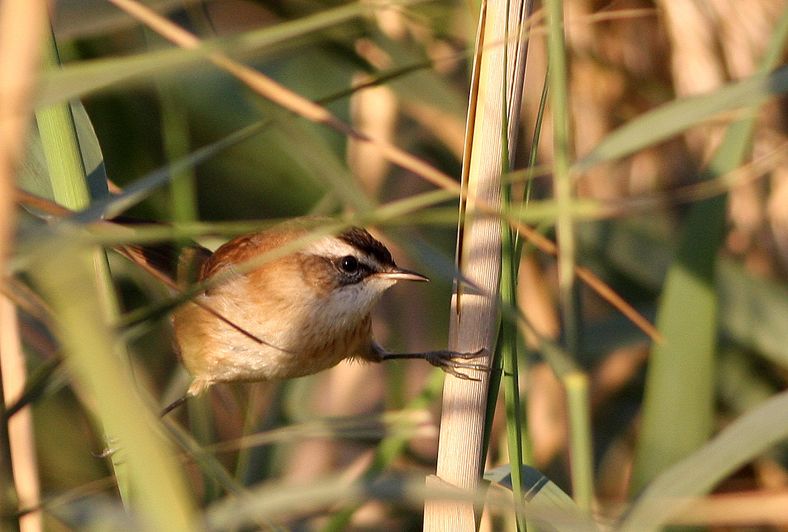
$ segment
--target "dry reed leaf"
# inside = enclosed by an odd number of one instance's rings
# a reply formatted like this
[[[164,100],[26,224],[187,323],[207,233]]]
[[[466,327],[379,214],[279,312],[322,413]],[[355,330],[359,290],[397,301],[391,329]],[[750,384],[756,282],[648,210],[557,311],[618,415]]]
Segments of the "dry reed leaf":
[[[737,527],[771,526],[788,527],[788,492],[784,489],[779,491],[766,491],[740,492],[728,494],[715,495],[698,499],[691,503],[689,507],[674,519],[670,520],[672,524],[704,526]]]

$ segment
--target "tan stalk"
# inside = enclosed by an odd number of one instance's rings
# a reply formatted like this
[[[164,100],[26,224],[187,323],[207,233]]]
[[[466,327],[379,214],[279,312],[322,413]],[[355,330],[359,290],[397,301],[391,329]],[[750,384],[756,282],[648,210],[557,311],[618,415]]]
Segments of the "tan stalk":
[[[31,107],[31,97],[37,71],[47,12],[47,2],[40,0],[4,0],[0,5],[0,272],[4,271],[13,232],[14,206],[14,175],[22,153]],[[2,382],[0,377],[0,527],[4,530],[18,530],[20,524],[15,514],[18,510],[12,468],[12,458],[8,431],[9,427],[5,418],[5,406]],[[14,365],[24,364],[22,360],[15,360]]]
[[[39,505],[40,488],[31,408],[23,408],[7,421],[12,457],[12,464],[20,508],[24,509],[35,508]],[[0,295],[0,364],[4,370],[2,374],[5,405],[14,404],[23,393],[27,378],[27,374],[16,307],[10,299]],[[38,510],[32,510],[20,517],[20,532],[37,532],[42,530],[42,513]]]
[[[525,42],[521,34],[530,10],[530,1],[489,0],[481,5],[466,133],[460,213],[456,261],[460,274],[472,283],[473,289],[456,283],[451,308],[449,348],[458,351],[473,351],[483,347],[487,349],[486,365],[490,366],[498,321],[498,296],[501,262],[501,226],[499,217],[473,215],[482,203],[494,211],[499,209],[501,198],[501,177],[516,141],[525,64]],[[462,380],[448,375],[445,383],[436,477],[429,479],[428,485],[448,485],[473,492],[477,489],[483,466],[482,452],[489,373],[478,372],[476,381]],[[470,502],[428,500],[425,506],[424,531],[475,530],[476,517]],[[505,42],[506,46],[484,46],[490,42]]]

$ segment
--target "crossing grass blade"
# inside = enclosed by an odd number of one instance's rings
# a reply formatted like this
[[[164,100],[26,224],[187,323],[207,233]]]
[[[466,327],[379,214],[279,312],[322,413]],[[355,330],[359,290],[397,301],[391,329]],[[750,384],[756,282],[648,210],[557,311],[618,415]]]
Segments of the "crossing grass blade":
[[[788,437],[788,392],[784,392],[773,397],[735,421],[707,444],[655,477],[636,501],[617,529],[621,532],[645,532],[659,530],[692,501],[692,497],[708,493],[716,484],[754,458]]]
[[[630,121],[605,137],[591,152],[576,162],[576,169],[582,171],[602,161],[608,161],[627,156],[643,148],[656,144],[727,111],[733,111],[758,105],[768,99],[788,92],[788,67],[781,67],[771,73],[759,73],[747,79],[729,84],[708,94],[683,98],[673,101]]]
[[[363,16],[371,8],[365,2],[359,2],[340,6],[298,19],[277,24],[231,37],[202,43],[198,49],[170,49],[148,52],[127,57],[83,61],[71,64],[56,72],[51,72],[44,76],[41,87],[36,96],[36,106],[47,105],[77,98],[111,86],[155,75],[169,74],[180,69],[192,68],[204,61],[209,54],[220,51],[230,54],[259,53],[266,50],[287,45],[297,45],[300,38],[322,31]],[[395,3],[401,6],[411,5],[425,0],[403,0]]]

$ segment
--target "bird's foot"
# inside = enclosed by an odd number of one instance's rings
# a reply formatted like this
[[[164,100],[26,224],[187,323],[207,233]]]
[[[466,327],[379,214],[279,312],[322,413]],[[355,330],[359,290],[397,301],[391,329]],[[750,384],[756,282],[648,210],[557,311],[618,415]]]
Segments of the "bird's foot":
[[[485,364],[469,362],[465,361],[478,359],[486,355],[487,351],[484,347],[474,352],[437,351],[425,353],[425,359],[432,365],[440,368],[447,373],[464,380],[480,381],[480,379],[458,370],[465,369],[489,372],[490,368]]]

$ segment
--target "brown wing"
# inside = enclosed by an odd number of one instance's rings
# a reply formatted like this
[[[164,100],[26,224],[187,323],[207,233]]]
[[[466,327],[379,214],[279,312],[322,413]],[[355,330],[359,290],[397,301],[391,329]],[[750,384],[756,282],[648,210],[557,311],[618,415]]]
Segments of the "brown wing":
[[[130,244],[119,246],[118,251],[172,288],[185,286],[197,281],[197,274],[211,255],[211,251],[194,242],[184,245],[171,240],[152,244]],[[154,227],[163,225],[162,223],[143,220],[121,215],[112,219],[111,223],[129,227]]]
[[[315,216],[305,216],[286,221],[260,232],[247,234],[234,238],[217,249],[205,263],[200,274],[200,280],[205,280],[226,267],[242,263],[269,251],[282,246],[294,239],[303,236],[315,228],[336,222],[330,218]],[[383,245],[369,237],[369,238],[381,246]]]
[[[268,251],[283,245],[294,237],[296,233],[288,228],[276,227],[263,232],[253,233],[239,236],[229,241],[217,249],[203,265],[200,275],[200,280],[205,280],[228,266],[240,264]]]
[[[144,269],[173,288],[185,286],[197,280],[196,272],[200,271],[204,264],[211,257],[211,252],[207,249],[196,244],[180,248],[172,243],[164,243],[152,245],[125,245],[118,248],[119,252]]]

